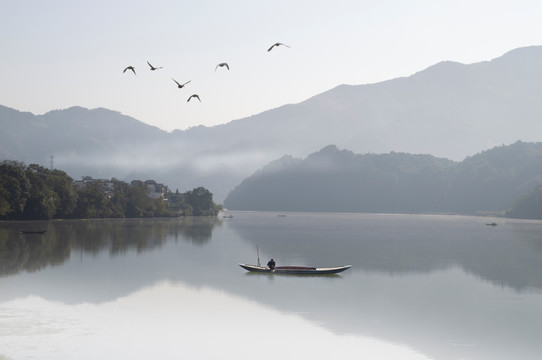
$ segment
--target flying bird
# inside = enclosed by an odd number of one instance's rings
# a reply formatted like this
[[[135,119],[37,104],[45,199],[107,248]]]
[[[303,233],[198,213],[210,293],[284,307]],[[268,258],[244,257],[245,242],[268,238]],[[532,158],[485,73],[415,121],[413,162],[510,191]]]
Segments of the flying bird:
[[[187,84],[191,82],[191,80],[188,81],[183,84],[181,84],[174,79],[172,78],[173,81],[177,84],[179,89],[181,89]]]
[[[154,71],[155,70],[162,69],[162,67],[154,67],[153,64],[152,66],[148,60],[147,62],[150,67],[150,70]]]
[[[268,52],[271,51],[274,47],[281,46],[285,46],[289,48],[290,46],[287,45],[279,42],[278,42],[274,44],[267,50]]]
[[[131,70],[136,76],[136,74],[135,70],[133,66],[127,66],[123,71],[124,74],[127,70]]]
[[[225,66],[229,71],[229,65],[226,63],[219,63],[215,68],[215,72],[217,68],[219,67],[223,67]]]
[[[197,98],[201,103],[201,101],[198,95],[196,94],[194,94],[190,96],[187,101],[188,102],[193,98]]]

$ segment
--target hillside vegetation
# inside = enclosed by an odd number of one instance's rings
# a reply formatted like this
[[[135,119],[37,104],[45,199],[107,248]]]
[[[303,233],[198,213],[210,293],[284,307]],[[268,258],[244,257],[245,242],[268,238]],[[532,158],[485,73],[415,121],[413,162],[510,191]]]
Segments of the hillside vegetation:
[[[0,220],[39,220],[75,218],[81,219],[94,218],[126,218],[201,215],[211,215],[216,216],[222,207],[213,203],[213,195],[207,189],[200,187],[184,193],[166,191],[163,196],[152,198],[148,196],[148,189],[143,181],[133,181],[129,184],[113,178],[107,184],[112,183],[112,187],[104,187],[104,180],[91,181],[82,185],[76,185],[71,177],[64,172],[56,169],[50,170],[36,164],[26,165],[20,162],[4,161],[0,164]]]
[[[351,212],[418,213],[430,212],[471,214],[492,213],[501,213],[512,208],[515,200],[542,183],[542,143],[517,142],[513,145],[497,147],[467,158],[462,163],[427,155],[415,155],[403,153],[373,154],[358,155],[346,150],[340,150],[335,146],[328,146],[302,160],[287,156],[273,162],[246,179],[229,194],[224,203],[225,208],[241,210]]]

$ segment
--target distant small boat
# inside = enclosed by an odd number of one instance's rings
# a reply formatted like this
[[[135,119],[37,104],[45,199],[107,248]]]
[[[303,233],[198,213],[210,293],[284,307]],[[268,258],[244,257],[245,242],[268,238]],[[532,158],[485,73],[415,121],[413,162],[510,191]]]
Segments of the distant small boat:
[[[230,215],[223,215],[223,218],[233,218],[233,215],[229,214]]]
[[[24,234],[45,234],[46,232],[46,230],[21,230],[21,233]]]
[[[319,275],[336,274],[344,271],[350,268],[352,265],[348,265],[333,267],[324,267],[320,268],[316,267],[296,266],[278,266],[272,269],[266,266],[253,265],[247,264],[239,264],[239,266],[250,272],[262,273],[275,274],[286,274],[309,275]]]
[[[490,222],[492,223],[488,223],[485,225],[492,226],[497,226],[497,223],[495,222]]]

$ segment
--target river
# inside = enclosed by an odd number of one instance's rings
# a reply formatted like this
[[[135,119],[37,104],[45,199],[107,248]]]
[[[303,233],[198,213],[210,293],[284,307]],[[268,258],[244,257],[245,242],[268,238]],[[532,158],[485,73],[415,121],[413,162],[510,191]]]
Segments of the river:
[[[231,212],[232,218],[198,218],[0,222],[0,360],[39,359],[326,359],[343,357],[377,359],[539,359],[542,349],[542,221],[497,219],[497,226],[486,225],[496,219],[450,215],[422,215]],[[263,264],[273,257],[278,265],[338,266],[351,264],[353,268],[334,276],[297,276],[248,273],[237,264],[258,262],[258,254]],[[42,234],[20,231],[47,231]]]

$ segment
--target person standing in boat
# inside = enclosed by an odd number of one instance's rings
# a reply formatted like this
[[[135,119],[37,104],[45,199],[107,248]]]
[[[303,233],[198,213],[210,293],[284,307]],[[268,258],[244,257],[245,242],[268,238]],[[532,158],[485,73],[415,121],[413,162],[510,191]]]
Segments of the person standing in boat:
[[[267,263],[267,265],[269,268],[269,269],[273,270],[275,269],[275,265],[276,265],[274,260],[273,259],[269,259],[271,260]]]

